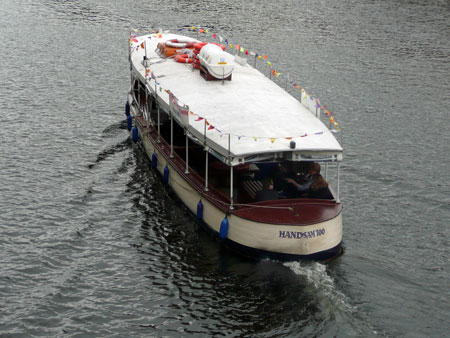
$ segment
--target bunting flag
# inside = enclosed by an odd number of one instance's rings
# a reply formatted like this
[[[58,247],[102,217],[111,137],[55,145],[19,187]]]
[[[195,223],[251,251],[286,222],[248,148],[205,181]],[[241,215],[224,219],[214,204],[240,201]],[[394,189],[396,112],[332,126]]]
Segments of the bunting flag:
[[[276,138],[270,138],[271,143],[273,144],[275,142]]]

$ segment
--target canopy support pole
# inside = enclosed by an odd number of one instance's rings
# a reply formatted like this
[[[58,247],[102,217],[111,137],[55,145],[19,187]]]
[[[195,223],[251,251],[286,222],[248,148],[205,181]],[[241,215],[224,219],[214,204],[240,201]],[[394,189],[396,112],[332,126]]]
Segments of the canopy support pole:
[[[340,203],[340,162],[337,162],[337,203]]]
[[[158,128],[157,126],[158,132],[157,143],[158,143],[162,142],[160,140],[160,105],[158,99],[157,89],[156,84],[156,78],[155,80],[155,101],[157,108],[157,118]]]
[[[209,155],[208,148],[206,144],[206,119],[204,119],[204,148],[206,156],[205,163],[206,163],[205,174],[205,186],[204,191],[209,191],[208,184],[208,159]]]
[[[170,158],[173,158],[174,157],[173,150],[173,117],[171,112],[170,111],[170,115],[171,127],[170,144]]]
[[[228,156],[230,167],[230,207],[228,208],[233,209],[234,209],[233,204],[233,185],[234,187],[233,180],[233,167],[231,161],[231,148],[230,150],[231,144],[231,136],[232,135],[228,134]]]
[[[188,142],[189,141],[188,134],[187,130],[185,130],[186,138],[186,165],[185,174],[189,174],[189,156],[188,158],[189,153]]]

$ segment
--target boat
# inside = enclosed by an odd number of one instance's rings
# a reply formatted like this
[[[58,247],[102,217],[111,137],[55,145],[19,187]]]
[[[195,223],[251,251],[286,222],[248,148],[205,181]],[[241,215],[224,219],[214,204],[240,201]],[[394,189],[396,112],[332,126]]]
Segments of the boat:
[[[203,227],[225,247],[248,257],[276,259],[285,261],[302,259],[324,261],[334,258],[342,252],[342,203],[339,197],[339,170],[343,157],[343,149],[331,129],[320,119],[320,108],[314,111],[275,82],[270,73],[264,74],[252,64],[252,56],[220,43],[186,35],[161,30],[140,35],[133,33],[130,37],[129,57],[131,78],[130,89],[125,107],[127,126],[133,140],[144,149],[153,169],[159,173],[163,182],[172,190]],[[326,183],[319,195],[312,194],[304,186],[312,183],[311,167],[323,169],[313,176]],[[268,181],[276,192],[271,198],[260,200],[256,198],[259,192],[267,188],[263,183]],[[328,176],[332,171],[336,182],[328,184]]]

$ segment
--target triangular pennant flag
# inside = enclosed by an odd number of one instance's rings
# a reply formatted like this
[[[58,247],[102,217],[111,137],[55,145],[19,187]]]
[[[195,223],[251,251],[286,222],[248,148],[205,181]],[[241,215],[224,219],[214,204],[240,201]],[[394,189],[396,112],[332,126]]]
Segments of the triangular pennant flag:
[[[215,33],[214,34],[213,32],[213,36],[216,40],[217,36]]]
[[[140,45],[143,50],[145,47],[144,43],[144,42],[140,44],[142,45]]]
[[[264,55],[263,59],[266,60],[268,56],[267,54],[265,55]]]
[[[275,142],[276,138],[270,138],[271,143],[273,144]]]
[[[256,142],[258,138],[257,137],[253,137],[254,141]]]
[[[214,126],[210,125],[208,128],[208,130],[210,130],[214,129]]]

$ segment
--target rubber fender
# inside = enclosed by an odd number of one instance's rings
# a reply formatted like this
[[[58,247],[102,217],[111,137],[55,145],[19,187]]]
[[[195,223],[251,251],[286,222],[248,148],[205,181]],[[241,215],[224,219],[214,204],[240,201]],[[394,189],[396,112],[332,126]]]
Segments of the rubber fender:
[[[227,217],[225,217],[222,221],[220,227],[219,235],[220,239],[224,239],[227,238],[229,226],[229,223]]]
[[[153,170],[154,169],[158,168],[157,167],[157,156],[155,152],[152,154],[151,161]]]
[[[163,183],[168,184],[169,178],[169,169],[167,165],[166,165],[164,169],[163,178]]]
[[[132,138],[135,143],[139,140],[139,135],[137,126],[134,126],[132,130]]]
[[[125,112],[126,116],[129,116],[130,114],[130,105],[128,101],[127,100],[125,107]]]
[[[131,115],[127,115],[127,127],[128,131],[131,131],[132,127],[132,119]]]
[[[197,215],[197,220],[203,220],[203,204],[201,200],[200,199],[197,205],[197,212],[196,217]]]

